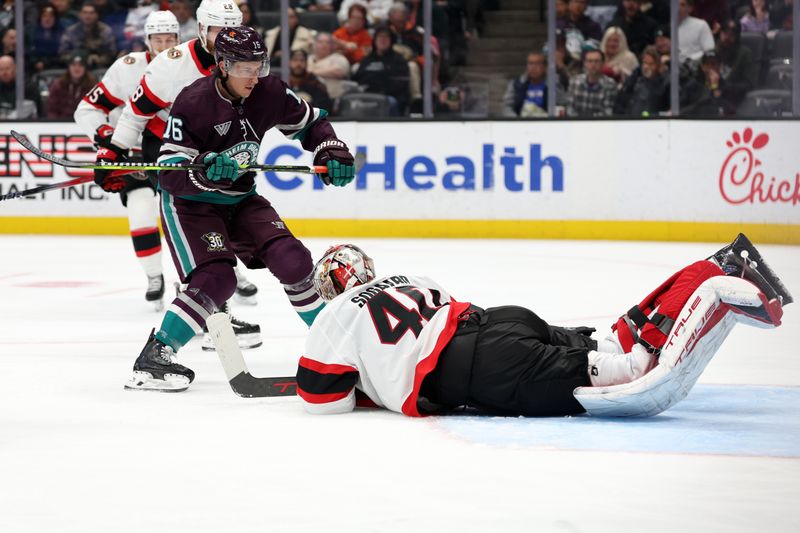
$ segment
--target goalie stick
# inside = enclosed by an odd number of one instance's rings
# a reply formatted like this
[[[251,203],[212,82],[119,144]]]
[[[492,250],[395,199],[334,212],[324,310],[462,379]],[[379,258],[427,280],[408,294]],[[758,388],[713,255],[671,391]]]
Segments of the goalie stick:
[[[296,396],[296,380],[295,376],[287,377],[256,377],[251,375],[238,345],[227,313],[219,312],[208,317],[206,325],[211,336],[221,363],[233,392],[239,396],[249,398],[284,396]]]
[[[70,161],[45,152],[32,144],[24,135],[12,130],[10,135],[25,148],[40,158],[63,167],[91,170],[130,170],[134,171],[149,170],[189,169],[196,170],[205,170],[207,166],[200,164],[158,163],[148,162],[122,162],[110,164],[85,163]],[[292,172],[311,174],[327,174],[327,166],[286,165],[243,165],[238,168],[257,171]],[[355,155],[355,169],[357,174],[365,163],[365,154],[361,152]]]

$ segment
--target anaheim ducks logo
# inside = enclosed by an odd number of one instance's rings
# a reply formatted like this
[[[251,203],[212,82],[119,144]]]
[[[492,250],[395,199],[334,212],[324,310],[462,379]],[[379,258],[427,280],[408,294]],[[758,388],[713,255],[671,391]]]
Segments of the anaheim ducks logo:
[[[231,159],[235,160],[241,169],[239,171],[240,175],[247,172],[246,167],[257,162],[259,149],[259,144],[252,141],[243,141],[226,150],[222,153],[229,156]]]
[[[171,59],[177,59],[181,57],[183,55],[181,51],[176,48],[170,48],[166,53],[168,58]]]

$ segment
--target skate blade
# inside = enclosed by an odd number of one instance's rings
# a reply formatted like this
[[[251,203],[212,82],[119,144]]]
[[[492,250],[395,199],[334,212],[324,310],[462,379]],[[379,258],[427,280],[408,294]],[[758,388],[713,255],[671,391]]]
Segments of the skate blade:
[[[236,303],[243,305],[254,306],[258,303],[257,299],[257,295],[246,296],[235,293],[233,298]]]
[[[240,349],[253,349],[261,346],[263,343],[260,333],[253,333],[251,334],[235,335]],[[203,339],[202,350],[207,351],[215,351],[216,349],[210,334],[206,333]]]
[[[130,380],[125,384],[124,389],[129,390],[161,392],[181,392],[188,389],[190,382],[188,378],[182,375],[174,374],[165,374],[165,380],[155,379],[149,372],[134,371]]]

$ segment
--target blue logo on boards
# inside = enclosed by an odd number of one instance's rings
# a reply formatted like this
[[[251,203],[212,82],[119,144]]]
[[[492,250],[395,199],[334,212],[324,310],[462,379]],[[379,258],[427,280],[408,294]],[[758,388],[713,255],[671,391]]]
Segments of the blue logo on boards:
[[[381,153],[375,150],[370,151],[364,146],[356,146],[356,152],[366,152],[367,162],[356,177],[355,186],[359,191],[378,187],[375,179],[382,178],[381,188],[390,191],[403,187],[413,190],[443,189],[452,191],[465,190],[491,190],[499,186],[511,192],[533,191],[538,192],[543,190],[543,177],[550,177],[550,182],[546,190],[564,192],[564,163],[559,157],[553,155],[543,156],[541,144],[530,144],[528,149],[517,155],[515,147],[503,147],[501,155],[497,156],[495,144],[482,144],[480,160],[476,161],[466,155],[454,155],[446,157],[444,166],[438,166],[429,156],[417,155],[404,160],[398,160],[396,146],[387,144]],[[264,163],[268,165],[287,164],[286,158],[298,159],[306,153],[296,145],[280,145],[267,152]],[[270,185],[279,190],[291,190],[303,186],[304,180],[300,176],[266,172],[265,177]],[[313,182],[313,189],[323,189],[324,185],[316,178]]]

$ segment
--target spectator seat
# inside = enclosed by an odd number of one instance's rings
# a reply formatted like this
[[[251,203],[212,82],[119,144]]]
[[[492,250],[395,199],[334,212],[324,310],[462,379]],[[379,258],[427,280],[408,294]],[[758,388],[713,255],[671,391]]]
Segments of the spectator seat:
[[[774,65],[769,68],[767,75],[766,84],[766,89],[774,89],[791,91],[793,86],[793,69],[792,65]]]
[[[757,32],[742,32],[740,38],[740,44],[750,50],[755,63],[760,63],[764,58],[764,51],[766,47],[766,37],[763,33]]]
[[[340,98],[339,105],[339,117],[346,119],[358,119],[378,117],[388,117],[390,113],[390,105],[388,97],[386,95],[375,93],[354,93],[345,94]]]
[[[340,25],[335,12],[331,11],[319,11],[315,12],[307,11],[298,14],[300,25],[319,32],[324,32],[333,33]]]
[[[792,58],[793,52],[793,31],[780,30],[775,36],[772,44],[772,48],[770,58],[772,61]]]
[[[737,110],[737,115],[747,117],[767,117],[786,116],[791,114],[792,110],[792,94],[790,91],[773,89],[760,89],[749,92]]]

